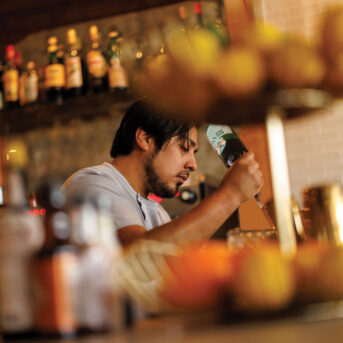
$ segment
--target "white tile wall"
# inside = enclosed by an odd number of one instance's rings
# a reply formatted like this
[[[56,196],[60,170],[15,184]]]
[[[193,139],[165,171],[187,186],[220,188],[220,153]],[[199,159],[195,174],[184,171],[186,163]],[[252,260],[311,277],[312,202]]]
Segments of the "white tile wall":
[[[321,183],[338,182],[343,185],[343,100],[331,108],[314,115],[286,122],[285,127],[285,135],[290,175],[291,191],[301,205],[302,202],[302,191],[304,187]],[[299,33],[309,39],[317,39],[320,25],[320,17],[329,5],[343,4],[340,0],[256,0],[254,3],[259,17],[265,21],[273,24],[285,32],[294,33]]]

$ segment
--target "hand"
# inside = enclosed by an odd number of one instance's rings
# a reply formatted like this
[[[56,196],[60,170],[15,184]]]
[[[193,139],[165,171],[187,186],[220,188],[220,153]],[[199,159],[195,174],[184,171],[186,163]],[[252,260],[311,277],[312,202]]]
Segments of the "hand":
[[[253,152],[249,152],[238,158],[230,168],[224,177],[221,183],[220,188],[228,192],[228,196],[237,197],[239,202],[241,203],[255,196],[261,189],[263,185],[262,173],[259,168],[259,164],[255,161]]]

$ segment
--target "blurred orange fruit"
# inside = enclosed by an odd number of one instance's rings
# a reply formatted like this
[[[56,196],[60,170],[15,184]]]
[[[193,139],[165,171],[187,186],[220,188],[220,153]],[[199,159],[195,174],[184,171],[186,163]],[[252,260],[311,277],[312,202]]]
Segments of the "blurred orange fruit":
[[[265,80],[265,68],[263,60],[260,54],[255,49],[241,46],[232,46],[224,52],[217,61],[215,76],[214,80],[223,94],[230,97],[245,97],[253,95],[261,89]]]
[[[329,251],[330,247],[326,244],[315,240],[311,241],[305,242],[299,246],[296,255],[294,256],[293,263],[296,278],[297,288],[297,293],[299,300],[308,301],[318,300],[321,296],[321,287],[318,280],[322,277],[320,270],[321,262],[325,253]]]
[[[194,245],[185,248],[179,256],[174,257],[167,259],[168,270],[164,273],[163,286],[161,290],[161,296],[170,304],[177,307],[188,309],[207,308],[216,304],[220,298],[225,284],[229,283],[234,274],[235,267],[234,264],[234,253],[229,251],[226,243],[222,242],[208,242],[206,246]]]
[[[320,288],[321,300],[343,300],[343,248],[332,248],[325,252],[320,260],[318,268],[318,287]]]
[[[292,301],[295,290],[295,279],[290,262],[283,257],[280,252],[279,246],[271,244],[265,244],[252,249],[244,249],[240,252],[238,267],[236,274],[233,281],[233,286],[232,290],[234,298],[240,308],[247,311],[266,311],[282,309]]]

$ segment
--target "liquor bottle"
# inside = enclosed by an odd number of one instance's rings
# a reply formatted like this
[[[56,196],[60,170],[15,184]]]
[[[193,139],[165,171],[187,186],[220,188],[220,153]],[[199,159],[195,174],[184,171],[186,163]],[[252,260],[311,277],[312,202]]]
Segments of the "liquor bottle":
[[[120,49],[119,47],[118,40],[120,36],[119,32],[115,30],[110,31],[108,36],[109,38],[109,44],[107,53],[109,66],[108,71],[108,79],[109,87],[111,91],[123,91],[127,90],[128,86],[128,76],[125,69],[123,67],[121,61]]]
[[[27,162],[27,156],[24,144],[17,142],[10,145],[5,153],[6,157],[4,164],[4,185],[3,189],[4,203],[0,208],[0,225],[1,229],[0,242],[0,278],[1,282],[0,295],[0,324],[2,333],[5,339],[12,339],[27,338],[34,335],[34,318],[29,269],[31,255],[35,252],[42,246],[43,240],[43,234],[42,225],[40,219],[29,215],[23,176],[23,169]]]
[[[68,51],[65,57],[66,79],[66,87],[68,94],[68,96],[72,97],[77,96],[82,94],[83,82],[82,66],[80,52],[80,45],[78,36],[75,29],[69,29],[67,32],[67,37]]]
[[[222,0],[216,0],[217,4],[216,13],[216,17],[213,23],[212,23],[207,26],[210,31],[214,33],[219,40],[222,46],[224,47],[228,45],[229,43],[229,35],[227,30],[226,25],[223,24],[223,4]]]
[[[59,43],[57,46],[57,59],[60,64],[64,65],[65,63],[65,57],[64,48],[63,44]]]
[[[91,42],[91,48],[88,52],[86,57],[87,63],[87,68],[89,84],[89,89],[95,93],[98,93],[107,90],[107,63],[101,49],[101,39],[99,31],[97,25],[92,25],[89,29],[89,34]]]
[[[17,107],[19,104],[19,73],[15,65],[15,49],[13,45],[8,45],[6,48],[6,64],[4,68],[3,79],[4,93],[4,97],[5,103],[7,107]]]
[[[4,61],[0,60],[0,109],[1,111],[4,107],[4,97],[3,80],[3,68],[4,70],[3,62]]]
[[[45,237],[43,246],[39,252],[32,257],[31,266],[31,273],[33,278],[35,306],[35,327],[38,334],[44,337],[70,337],[74,336],[77,328],[77,322],[74,310],[73,304],[75,297],[74,281],[76,276],[77,264],[77,258],[75,249],[70,243],[70,223],[68,215],[64,210],[65,198],[58,182],[45,184],[40,187],[37,193],[38,206],[43,207],[46,211],[44,218],[44,225]]]
[[[26,65],[26,73],[27,75],[25,79],[25,104],[30,105],[28,104],[33,104],[37,102],[39,94],[38,91],[38,77],[36,69],[36,63],[33,61],[28,61]]]
[[[186,8],[184,5],[182,5],[178,7],[179,19],[180,17],[181,25],[182,25],[181,30],[182,32],[186,32],[187,31],[188,23],[188,16]]]
[[[18,51],[15,54],[15,65],[19,75],[19,104],[20,106],[24,106],[25,104],[25,83],[27,75],[26,71],[23,70],[23,68],[22,53]]]
[[[216,151],[218,155],[228,167],[232,166],[232,165],[236,159],[248,151],[236,133],[231,127],[222,125],[209,125],[207,131],[207,136],[212,146]]]
[[[194,30],[198,30],[205,27],[203,17],[202,7],[200,2],[194,2],[193,4],[194,8],[194,12],[196,16],[196,25],[194,26]]]
[[[59,61],[57,54],[58,47],[57,46],[57,37],[50,37],[48,41],[48,54],[49,60],[48,64],[45,68],[45,85],[47,93],[48,100],[52,102],[59,104],[63,103],[63,98],[65,83],[65,69],[64,64]]]
[[[71,225],[72,241],[78,249],[78,255],[79,261],[75,288],[76,292],[75,304],[80,333],[88,333],[105,332],[112,329],[113,323],[110,299],[113,298],[115,289],[112,280],[113,263],[112,257],[102,244],[101,228],[98,224],[98,214],[95,205],[95,199],[90,196],[84,195],[79,195],[71,201],[68,212],[71,220]]]
[[[232,127],[223,125],[209,125],[207,129],[207,137],[210,143],[220,158],[224,163],[227,168],[230,168],[236,160],[236,159],[245,154],[248,150]],[[264,205],[260,202],[259,198],[261,194],[259,192],[255,197],[255,201],[262,211],[273,229],[275,226]]]

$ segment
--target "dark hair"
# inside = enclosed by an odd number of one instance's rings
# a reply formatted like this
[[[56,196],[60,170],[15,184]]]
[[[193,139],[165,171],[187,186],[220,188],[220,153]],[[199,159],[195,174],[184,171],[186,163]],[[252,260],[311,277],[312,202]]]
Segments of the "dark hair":
[[[188,140],[190,128],[194,126],[193,124],[186,124],[174,119],[153,107],[144,99],[142,100],[138,100],[129,107],[124,116],[114,138],[111,150],[111,157],[115,157],[119,155],[128,155],[133,151],[135,143],[136,131],[139,127],[154,139],[157,152],[161,149],[165,142],[169,141],[173,136],[178,136],[182,139]]]

